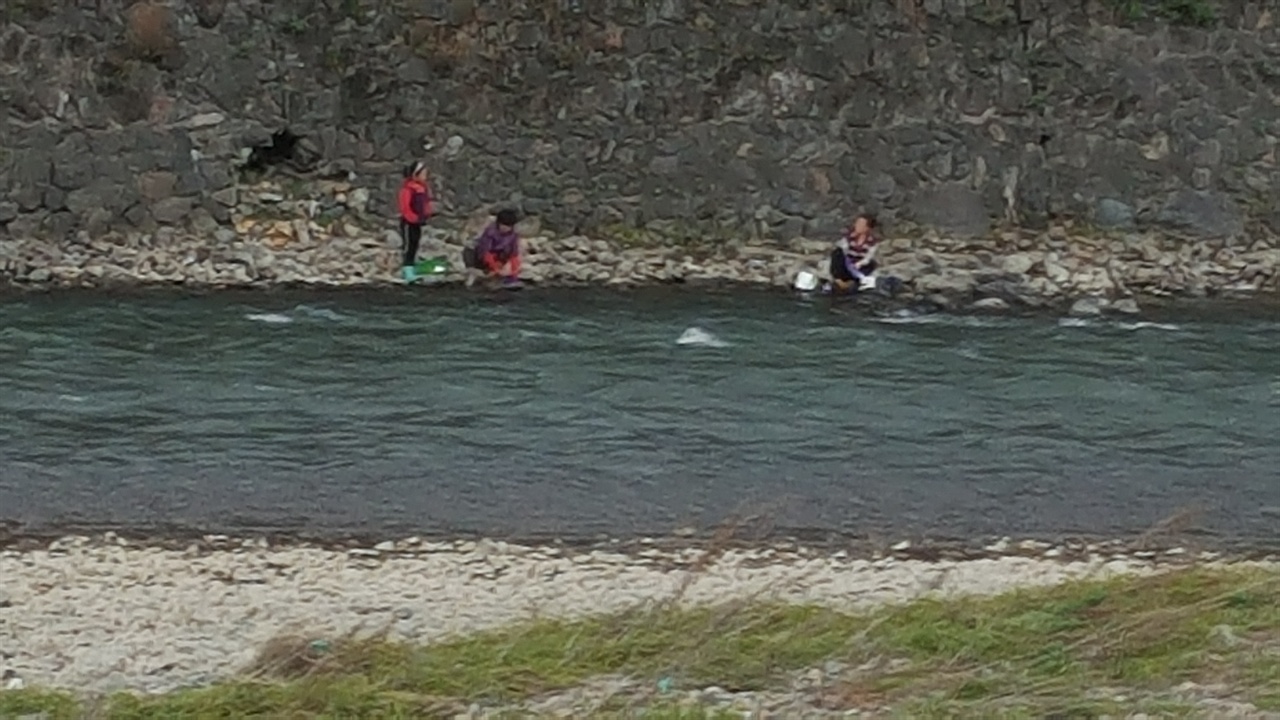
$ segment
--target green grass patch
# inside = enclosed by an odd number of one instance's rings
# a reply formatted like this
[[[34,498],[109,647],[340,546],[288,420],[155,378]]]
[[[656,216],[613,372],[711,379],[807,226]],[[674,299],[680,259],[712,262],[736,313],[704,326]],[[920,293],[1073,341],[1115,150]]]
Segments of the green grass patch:
[[[91,717],[107,720],[245,717],[302,718],[450,718],[470,703],[501,704],[575,686],[600,675],[627,674],[649,688],[669,679],[677,689],[717,685],[732,691],[785,688],[789,673],[837,660],[853,668],[824,692],[826,707],[895,708],[910,717],[1081,717],[1139,711],[1178,716],[1192,712],[1194,699],[1173,692],[1183,682],[1227,685],[1237,698],[1274,710],[1280,705],[1280,572],[1194,569],[1148,577],[1072,583],[989,598],[926,600],[855,616],[815,607],[749,604],[697,609],[660,608],[576,621],[539,621],[422,647],[361,638],[281,638],[267,647],[243,679],[217,686],[146,697],[120,695],[101,701]],[[0,694],[0,718],[46,711],[51,719],[79,717],[80,711],[67,695],[23,691]],[[718,716],[671,705],[652,706],[639,716],[626,698],[617,717],[694,718]]]
[[[0,719],[4,719],[35,715],[42,715],[42,720],[76,720],[85,714],[85,709],[77,700],[67,693],[28,689],[18,690],[0,691]]]

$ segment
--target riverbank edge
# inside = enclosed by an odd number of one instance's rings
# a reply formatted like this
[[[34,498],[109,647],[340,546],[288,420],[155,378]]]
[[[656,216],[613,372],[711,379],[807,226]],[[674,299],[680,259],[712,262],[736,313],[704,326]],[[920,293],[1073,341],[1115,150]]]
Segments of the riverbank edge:
[[[1184,644],[1193,643],[1201,665],[1252,667],[1258,653],[1273,653],[1274,611],[1261,614],[1268,627],[1222,625],[1223,617],[1241,621],[1280,582],[1280,564],[1214,560],[1173,567],[1142,563],[1046,583],[1026,581],[998,592],[904,598],[855,609],[747,598],[709,605],[681,606],[680,600],[573,619],[534,618],[424,644],[388,640],[376,631],[331,637],[318,629],[292,628],[266,643],[240,672],[161,692],[30,686],[8,673],[0,684],[0,718],[38,716],[41,720],[136,719],[190,715],[231,717],[273,702],[280,714],[295,713],[318,697],[321,708],[307,717],[380,717],[392,707],[411,716],[464,719],[567,716],[679,718],[768,717],[803,711],[805,717],[892,717],[909,706],[913,717],[981,716],[1022,704],[1044,715],[1064,704],[1130,714],[1175,706],[1201,709],[1205,717],[1276,718],[1280,695],[1252,675],[1218,683],[1199,678],[1188,682]],[[1095,659],[1137,654],[1144,666],[1126,669],[1105,687],[1070,673],[1042,678],[1028,697],[1004,695],[1037,674],[1036,665],[1059,657],[1063,649],[1081,653],[1086,667]],[[1145,675],[1154,663],[1168,663],[1172,674],[1153,683]],[[616,667],[582,667],[602,650]],[[1153,642],[1166,652],[1154,658],[1135,651]],[[852,637],[868,647],[851,650],[836,639]],[[855,658],[887,650],[897,652],[858,663]],[[762,665],[751,658],[760,653],[772,659]],[[387,687],[417,681],[422,688]],[[704,643],[713,646],[698,654],[690,649]],[[898,626],[888,636],[877,628]]]
[[[1041,537],[986,536],[966,540],[878,535],[851,536],[817,532],[753,537],[749,527],[720,528],[706,533],[686,528],[671,534],[630,537],[573,537],[543,536],[504,538],[469,533],[425,534],[389,538],[373,534],[324,535],[289,532],[227,534],[202,532],[194,529],[156,531],[119,529],[102,532],[26,532],[0,521],[0,552],[11,557],[32,552],[54,553],[109,548],[179,552],[192,556],[232,553],[306,550],[339,553],[364,560],[423,557],[443,553],[540,553],[569,558],[588,558],[603,554],[641,559],[677,569],[707,555],[733,551],[766,560],[778,556],[875,561],[962,562],[1008,558],[1021,558],[1076,562],[1101,557],[1130,559],[1170,566],[1183,566],[1206,562],[1280,562],[1280,538],[1214,538],[1167,530],[1158,525],[1148,532],[1129,537],[1064,535],[1051,540]],[[1184,522],[1179,515],[1160,525]]]
[[[612,284],[527,284],[537,295],[561,297],[586,293],[691,298],[735,295],[773,298],[784,301],[819,303],[854,312],[880,313],[898,311],[956,316],[1057,317],[1069,316],[1127,318],[1175,317],[1183,313],[1221,313],[1231,317],[1271,317],[1280,311],[1280,292],[1226,292],[1210,296],[1154,294],[1132,295],[1119,304],[1104,298],[1046,298],[1036,304],[1022,305],[980,298],[959,298],[938,293],[924,296],[904,292],[893,296],[875,291],[835,299],[791,288],[727,280],[694,280],[683,282],[658,282],[627,286]],[[30,298],[157,299],[213,297],[248,302],[277,299],[307,301],[316,299],[421,301],[470,297],[487,292],[460,280],[414,285],[391,281],[361,285],[342,285],[303,282],[226,285],[190,283],[111,282],[89,285],[7,282],[0,278],[0,302]]]
[[[355,281],[320,278],[282,281],[216,282],[185,278],[178,280],[148,280],[140,278],[99,278],[85,281],[59,280],[36,282],[0,275],[0,297],[67,292],[83,292],[110,295],[172,292],[195,294],[234,293],[265,295],[275,292],[304,292],[335,295],[389,292],[443,293],[473,291],[497,291],[503,289],[492,283],[475,283],[466,276],[454,273],[442,278],[424,278],[411,283],[392,277],[376,277]],[[1146,292],[1134,289],[1116,297],[1097,293],[1047,294],[1021,297],[1011,301],[999,295],[978,292],[916,291],[909,282],[892,292],[878,289],[840,297],[882,303],[897,301],[903,303],[924,302],[945,310],[1050,310],[1065,308],[1082,299],[1107,301],[1133,299],[1142,307],[1174,305],[1183,302],[1215,302],[1280,306],[1280,289],[1222,289],[1204,293],[1184,292]],[[798,291],[792,283],[751,281],[733,277],[700,277],[664,280],[633,280],[596,282],[567,280],[522,280],[526,288],[560,291],[645,291],[752,292],[782,296],[825,297],[819,293]],[[879,273],[885,277],[895,277],[890,267]],[[1005,305],[983,304],[984,300],[1000,300]]]
[[[894,279],[897,298],[955,309],[970,307],[987,311],[1066,306],[1083,298],[1118,312],[1133,312],[1120,301],[1152,302],[1159,298],[1229,297],[1248,302],[1280,298],[1280,251],[1272,238],[1198,239],[1162,231],[1101,229],[1068,221],[1042,229],[1004,228],[979,237],[953,237],[929,228],[904,223],[885,235],[879,250],[880,276]],[[0,240],[0,291],[177,287],[200,291],[255,290],[286,288],[330,291],[405,288],[400,276],[400,237],[385,222],[358,211],[339,220],[322,221],[313,215],[315,198],[294,198],[280,185],[241,189],[243,207],[236,213],[234,227],[216,226],[188,231],[165,227],[150,233],[112,233],[55,244],[35,238]],[[548,233],[535,216],[521,222],[523,277],[530,286],[551,289],[685,287],[702,289],[791,291],[800,272],[827,279],[833,240],[799,236],[786,239],[675,226],[663,229],[599,228],[593,236]],[[426,225],[418,259],[441,257],[448,270],[421,283],[436,289],[470,287],[479,274],[462,266],[462,251],[492,218],[483,213]],[[345,196],[345,187],[316,189],[318,197]]]

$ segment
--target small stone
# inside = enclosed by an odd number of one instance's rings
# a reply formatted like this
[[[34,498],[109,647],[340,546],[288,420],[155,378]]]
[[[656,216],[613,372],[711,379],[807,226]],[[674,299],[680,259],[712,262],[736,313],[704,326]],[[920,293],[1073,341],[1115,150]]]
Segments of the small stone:
[[[193,116],[185,121],[184,125],[190,129],[197,129],[211,127],[218,125],[225,121],[225,116],[220,113],[214,112],[210,113],[201,113]]]
[[[6,202],[0,202],[0,224],[8,223],[18,217],[19,211],[19,207],[16,203]]]
[[[370,199],[370,194],[368,190],[363,188],[357,188],[351,192],[346,203],[349,208],[358,213],[363,213],[367,211],[368,206]]]
[[[989,545],[985,548],[988,552],[997,553],[1003,553],[1007,551],[1011,544],[1011,539],[1008,537],[1003,537],[996,542]]]
[[[1054,260],[1046,259],[1044,263],[1044,269],[1045,275],[1048,280],[1056,285],[1064,285],[1070,282],[1071,278],[1071,274],[1069,270],[1059,263]]]
[[[894,551],[904,551],[910,549],[912,545],[911,541],[907,540],[903,540],[895,544],[890,548]]]
[[[1105,305],[1105,299],[1096,297],[1085,297],[1077,300],[1072,304],[1069,313],[1072,317],[1088,317],[1101,315]]]
[[[393,552],[396,548],[394,541],[384,541],[375,545],[373,549],[383,552]]]
[[[169,225],[179,225],[186,221],[192,208],[192,200],[184,197],[170,197],[151,204],[152,215],[158,223]]]
[[[1221,624],[1214,627],[1210,632],[1211,637],[1228,647],[1234,647],[1239,645],[1241,641],[1231,626],[1225,624]]]
[[[1110,309],[1120,313],[1134,315],[1142,313],[1140,307],[1135,298],[1120,298],[1110,305]]]
[[[1000,298],[991,297],[978,300],[973,303],[971,307],[976,310],[997,311],[1001,311],[1008,310],[1010,306],[1006,301]]]
[[[1027,275],[1035,263],[1035,259],[1029,253],[1019,252],[1007,256],[1002,260],[1001,264],[1005,272],[1017,275]]]
[[[312,239],[309,227],[306,221],[300,219],[292,221],[292,227],[293,235],[301,245],[305,247],[311,245]]]
[[[218,203],[226,207],[235,207],[239,201],[239,190],[234,185],[226,188],[216,191],[211,194],[212,199]]]

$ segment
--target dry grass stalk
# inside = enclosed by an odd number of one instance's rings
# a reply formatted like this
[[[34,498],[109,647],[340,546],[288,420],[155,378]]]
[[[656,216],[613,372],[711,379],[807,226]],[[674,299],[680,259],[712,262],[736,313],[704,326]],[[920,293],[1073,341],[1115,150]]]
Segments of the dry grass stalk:
[[[1169,537],[1185,533],[1194,527],[1196,521],[1203,513],[1203,508],[1196,506],[1189,506],[1178,509],[1170,515],[1154,524],[1136,538],[1135,544],[1140,548],[1149,548],[1154,540],[1160,537]]]

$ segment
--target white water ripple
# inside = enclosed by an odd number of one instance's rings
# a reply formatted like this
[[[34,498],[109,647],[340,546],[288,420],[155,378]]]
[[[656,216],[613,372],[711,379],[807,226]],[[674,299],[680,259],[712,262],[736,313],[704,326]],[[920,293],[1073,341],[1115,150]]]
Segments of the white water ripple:
[[[709,332],[701,328],[694,326],[686,329],[676,340],[676,344],[682,346],[689,346],[719,348],[728,347],[728,343]]]

